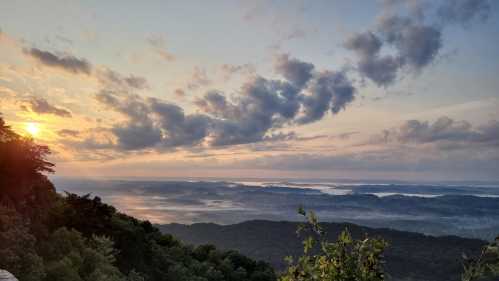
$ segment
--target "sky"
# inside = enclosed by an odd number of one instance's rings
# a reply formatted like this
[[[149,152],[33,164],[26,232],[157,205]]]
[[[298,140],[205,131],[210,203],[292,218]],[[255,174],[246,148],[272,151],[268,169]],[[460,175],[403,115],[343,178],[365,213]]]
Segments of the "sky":
[[[284,1],[21,1],[0,1],[0,114],[16,131],[50,147],[58,177],[133,177],[316,178],[425,180],[499,180],[499,47],[499,2],[482,0]]]

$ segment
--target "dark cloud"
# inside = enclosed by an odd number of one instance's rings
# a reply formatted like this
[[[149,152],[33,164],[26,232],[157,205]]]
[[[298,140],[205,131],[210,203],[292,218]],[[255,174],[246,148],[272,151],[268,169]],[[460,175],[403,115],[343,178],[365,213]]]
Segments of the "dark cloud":
[[[34,58],[41,63],[48,66],[60,68],[72,73],[77,74],[83,73],[89,75],[92,70],[92,66],[87,60],[75,57],[71,55],[57,55],[53,53],[35,48],[25,49],[24,53]]]
[[[235,105],[231,104],[221,92],[215,91],[210,91],[205,94],[203,98],[199,98],[194,101],[194,104],[205,113],[208,113],[217,117],[228,118],[236,118],[239,114],[237,109]]]
[[[96,95],[96,99],[103,104],[114,110],[119,112],[126,116],[133,122],[147,122],[150,120],[149,116],[150,110],[147,104],[145,104],[142,98],[137,95],[126,95],[125,98],[118,97],[115,92],[109,91],[104,90]]]
[[[435,26],[417,23],[410,19],[396,16],[384,17],[380,22],[378,28],[380,33],[388,43],[392,45],[397,49],[399,58],[402,65],[407,65],[415,69],[419,70],[434,60],[442,46],[442,34],[439,28]]]
[[[327,71],[320,74],[312,81],[309,89],[311,94],[303,97],[303,111],[304,115],[300,117],[297,121],[302,124],[308,123],[322,119],[327,111],[331,110],[333,114],[340,112],[348,104],[354,100],[355,89],[343,72],[331,72]]]
[[[389,55],[381,57],[374,57],[364,58],[358,61],[358,71],[371,80],[380,86],[387,86],[395,82],[397,77],[397,73],[401,66],[401,62],[400,59]]]
[[[128,150],[137,150],[147,148],[154,148],[158,149],[174,147],[195,145],[202,141],[207,135],[211,120],[208,116],[202,115],[185,115],[183,109],[178,106],[167,103],[154,98],[144,99],[134,95],[119,96],[111,92],[102,92],[95,96],[98,101],[112,109],[122,114],[129,119],[125,122],[114,125],[111,131],[117,138],[117,144],[121,149]]]
[[[401,3],[406,3],[410,10],[407,15],[401,16],[388,12],[381,16],[377,24],[373,30],[355,34],[346,40],[344,47],[354,52],[357,58],[356,69],[362,76],[368,78],[379,86],[388,86],[395,82],[402,68],[417,73],[434,61],[439,54],[443,46],[443,28],[449,24],[457,24],[468,25],[477,19],[485,21],[490,13],[490,3],[485,0],[448,0],[441,2],[441,5],[425,5],[404,0],[396,1],[385,1],[385,6],[391,6]],[[431,12],[436,12],[438,21],[430,22],[425,15]],[[396,51],[392,54],[382,54],[384,49],[392,51],[392,47]]]
[[[377,55],[381,48],[383,43],[379,37],[370,31],[366,31],[368,32],[353,34],[349,39],[348,38],[344,44],[345,47],[354,51],[361,57],[368,57],[372,56]]]
[[[382,56],[379,54],[384,42],[376,35],[372,32],[367,32],[355,34],[346,41],[344,45],[347,49],[354,51],[358,57],[357,67],[359,72],[364,76],[370,79],[380,86],[385,86],[389,85],[395,81],[398,69],[401,67],[400,59],[389,55]]]
[[[204,98],[207,108],[213,114],[224,118],[214,121],[214,127],[212,145],[223,145],[240,144],[261,141],[269,130],[279,128],[283,122],[288,121],[295,117],[299,109],[298,90],[287,82],[276,80],[270,80],[260,77],[256,77],[243,85],[241,89],[241,95],[236,103],[230,103],[219,94],[208,93]]]
[[[161,144],[166,147],[174,147],[179,146],[194,145],[199,143],[207,136],[209,127],[212,120],[208,116],[196,114],[190,115],[185,114],[182,108],[172,104],[165,103],[157,99],[150,99],[151,112],[159,117],[159,124],[164,133],[164,136]]]
[[[116,135],[107,128],[98,127],[90,129],[77,131],[78,130],[64,129],[57,132],[61,138],[60,143],[69,148],[74,149],[76,159],[81,160],[110,160],[119,154],[119,152],[101,151],[102,150],[111,150],[117,148],[115,143]]]
[[[289,81],[294,85],[298,87],[303,87],[312,77],[312,71],[315,69],[313,64],[297,60],[298,59],[290,59],[289,55],[284,54],[276,57],[275,67],[276,71],[281,74]]]
[[[94,68],[90,62],[83,58],[77,58],[71,55],[66,54],[62,55],[58,55],[53,53],[35,48],[24,49],[24,53],[34,58],[41,63],[48,66],[60,68],[75,74],[83,73],[88,75],[92,74]],[[113,70],[105,68],[101,68],[94,72],[93,75],[107,88],[115,89],[118,88],[122,90],[126,88],[138,90],[148,89],[150,88],[146,78],[134,75],[125,76]]]
[[[386,16],[381,18],[375,33],[371,31],[355,34],[346,41],[344,45],[347,49],[354,51],[358,58],[357,65],[357,69],[361,75],[370,79],[379,86],[387,86],[391,84],[396,80],[399,70],[403,67],[408,67],[412,70],[419,71],[424,67],[428,65],[434,60],[442,46],[442,34],[439,28],[431,25],[426,25],[408,18],[404,18],[396,16]],[[381,55],[381,50],[384,45],[394,47],[396,51],[394,55]]]
[[[139,96],[133,95],[128,95],[124,98],[116,96],[115,93],[108,91],[102,91],[95,96],[97,100],[108,107],[123,114],[124,116],[128,117],[128,121],[124,123],[116,124],[111,130],[117,138],[119,147],[126,150],[135,150],[153,147],[161,140],[162,136],[160,129],[155,126],[150,116],[150,108]]]
[[[138,89],[144,89],[149,88],[147,80],[143,77],[136,76],[132,75],[131,75],[128,77],[124,78],[124,80],[130,87]]]
[[[484,125],[477,127],[472,126],[468,121],[456,121],[447,117],[441,117],[432,123],[427,121],[413,120],[407,121],[398,128],[384,131],[384,141],[389,142],[414,143],[441,143],[446,142],[448,144],[452,143],[470,145],[482,145],[499,146],[499,122],[494,120]]]
[[[98,101],[129,118],[126,122],[114,125],[112,131],[117,138],[119,147],[126,150],[133,150],[151,147],[159,149],[186,146],[196,146],[201,144],[215,146],[246,144],[267,141],[279,134],[278,130],[287,125],[308,123],[321,119],[329,110],[334,115],[343,109],[354,99],[355,89],[344,73],[327,71],[319,73],[313,71],[314,65],[284,56],[276,67],[286,80],[271,80],[261,77],[253,77],[240,88],[238,98],[228,99],[224,93],[216,90],[208,91],[202,98],[197,98],[194,102],[200,110],[202,114],[186,114],[181,107],[155,98],[145,99],[126,91],[103,90],[95,96]],[[107,75],[108,80],[122,81],[122,79],[115,79],[115,75]]]
[[[466,25],[470,23],[475,20],[483,21],[487,20],[491,12],[491,6],[489,0],[447,0],[438,10],[437,12],[439,19],[447,23],[450,23]]]
[[[222,119],[214,120],[213,131],[211,138],[213,145],[227,145],[257,142],[268,138],[268,134],[286,124],[296,123],[301,124],[308,123],[319,120],[329,111],[336,114],[354,99],[355,89],[345,75],[340,72],[334,72],[312,73],[313,67],[297,60],[285,58],[287,62],[291,62],[293,68],[302,68],[306,71],[293,71],[283,74],[288,81],[276,80],[269,80],[262,77],[256,77],[243,85],[240,97],[234,102],[229,102],[221,92],[209,92],[202,99],[198,99],[196,103],[204,112]]]
[[[118,146],[126,150],[136,150],[153,147],[160,142],[162,137],[161,132],[159,129],[153,126],[152,122],[130,122],[114,126],[111,131],[115,134],[118,139]]]
[[[33,97],[32,99],[26,101],[26,104],[21,106],[22,110],[34,112],[38,114],[51,114],[56,115],[60,117],[70,118],[72,116],[71,112],[65,109],[54,106],[48,103],[48,101],[42,98]]]
[[[132,74],[128,76],[124,76],[117,72],[110,69],[105,69],[97,71],[96,75],[98,79],[105,87],[122,89],[125,88],[130,88],[138,90],[150,89],[147,79],[143,77],[137,76]]]

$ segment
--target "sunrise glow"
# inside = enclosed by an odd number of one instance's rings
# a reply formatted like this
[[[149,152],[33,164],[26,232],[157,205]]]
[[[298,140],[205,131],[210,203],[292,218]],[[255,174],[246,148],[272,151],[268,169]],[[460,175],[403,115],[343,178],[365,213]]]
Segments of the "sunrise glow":
[[[34,137],[38,135],[40,131],[40,129],[39,124],[32,122],[28,122],[25,127],[25,129],[30,135]]]

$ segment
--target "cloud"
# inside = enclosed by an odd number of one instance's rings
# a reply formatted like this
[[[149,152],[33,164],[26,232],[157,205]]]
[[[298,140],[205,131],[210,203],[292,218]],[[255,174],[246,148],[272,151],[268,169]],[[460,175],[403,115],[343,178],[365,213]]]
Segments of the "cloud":
[[[68,118],[72,117],[72,116],[71,112],[65,109],[54,106],[48,103],[46,99],[34,97],[29,100],[27,100],[25,104],[21,105],[21,109],[28,111],[34,112],[38,114],[52,114],[61,117]]]
[[[260,77],[255,77],[243,85],[240,91],[240,95],[236,101],[230,101],[220,92],[208,92],[203,98],[196,100],[196,104],[203,112],[219,118],[212,121],[214,128],[210,136],[212,145],[228,145],[258,142],[264,140],[269,133],[280,128],[286,124],[304,124],[319,120],[329,111],[336,114],[344,108],[354,99],[355,89],[344,73],[327,71],[320,73],[313,72],[314,66],[288,57],[282,57],[280,63],[276,66],[279,73],[283,74],[286,80],[271,80]]]
[[[489,1],[485,0],[446,0],[443,5],[439,7],[437,13],[440,19],[446,23],[450,23],[466,25],[471,23],[473,20],[486,21],[491,13],[491,6]]]
[[[380,50],[383,44],[380,38],[371,31],[367,31],[367,32],[355,34],[348,38],[344,44],[345,47],[354,51],[361,57],[370,57],[376,55]]]
[[[136,76],[132,75],[131,75],[128,77],[124,78],[124,80],[130,87],[138,89],[145,89],[149,88],[149,86],[147,80],[143,77]]]
[[[138,90],[150,89],[150,87],[146,78],[138,76],[132,74],[128,76],[124,76],[117,72],[107,68],[103,68],[98,70],[95,75],[100,82],[106,87],[114,89],[132,88]]]
[[[131,74],[129,76],[125,76],[111,69],[104,67],[96,68],[95,72],[93,65],[87,60],[83,58],[78,58],[67,54],[59,55],[46,51],[35,48],[28,49],[24,48],[24,53],[34,58],[39,62],[50,67],[56,67],[75,74],[84,73],[82,74],[92,75],[98,79],[100,83],[109,88],[124,90],[125,88],[129,88],[137,90],[142,90],[151,88],[146,78]]]
[[[58,135],[62,137],[78,137],[80,134],[80,132],[76,130],[66,129],[62,129],[57,132]]]
[[[376,33],[369,31],[355,34],[348,39],[344,44],[346,48],[353,51],[357,56],[357,70],[361,75],[370,79],[379,86],[388,86],[394,83],[400,70],[404,67],[408,67],[410,70],[419,71],[429,64],[434,60],[442,46],[442,34],[439,28],[434,26],[422,24],[411,19],[394,16],[386,16],[381,18],[378,24]],[[390,46],[395,48],[395,55],[381,55],[381,50],[384,45]]]
[[[432,62],[438,53],[442,46],[442,34],[440,29],[435,26],[418,23],[410,19],[396,16],[390,16],[388,17],[383,17],[379,23],[378,30],[386,42],[396,48],[401,65],[406,65],[415,69],[419,70]]]
[[[136,150],[153,147],[160,142],[162,137],[161,132],[158,128],[154,127],[151,122],[130,122],[122,125],[118,125],[114,126],[111,130],[116,136],[118,139],[118,146],[126,150]]]
[[[127,117],[128,121],[114,125],[112,131],[117,137],[119,147],[126,150],[134,150],[146,148],[167,148],[204,145],[211,146],[222,146],[244,144],[265,141],[285,126],[295,124],[304,124],[319,120],[329,111],[333,114],[337,114],[353,100],[356,92],[350,81],[343,72],[324,71],[319,73],[314,71],[314,65],[284,56],[276,67],[278,72],[284,76],[285,80],[273,80],[254,76],[240,87],[238,97],[229,100],[223,92],[214,90],[206,92],[204,96],[193,101],[202,113],[196,114],[186,114],[181,107],[155,98],[144,98],[126,91],[103,90],[95,96],[99,102]]]
[[[187,87],[190,90],[195,90],[201,87],[210,85],[212,82],[208,77],[205,69],[199,67],[195,67],[190,81],[188,82]]]
[[[212,119],[205,115],[197,114],[186,115],[183,110],[183,109],[175,105],[163,102],[157,99],[150,99],[150,104],[152,113],[159,117],[159,124],[164,133],[164,136],[162,140],[162,146],[166,147],[187,146],[185,145],[191,146],[199,143],[208,135],[209,126],[212,121]]]
[[[399,3],[406,3],[410,10],[408,14],[403,16],[392,13],[390,9],[385,9],[385,13],[381,16],[373,29],[354,34],[345,41],[344,47],[354,52],[357,58],[356,68],[362,77],[368,78],[379,86],[388,86],[394,83],[403,69],[413,72],[418,73],[433,62],[439,54],[443,46],[443,29],[450,24],[456,24],[469,25],[477,19],[485,21],[490,13],[490,4],[485,0],[446,0],[437,5],[435,9],[431,10],[435,5],[424,5],[418,2],[403,0],[399,1],[385,1],[385,7],[391,7]],[[437,15],[438,21],[429,21],[426,15],[434,11]],[[388,51],[388,54],[384,53],[384,49]]]
[[[216,146],[248,143],[261,141],[268,131],[274,129],[279,128],[283,121],[290,120],[295,117],[299,109],[298,90],[287,82],[276,80],[268,80],[262,77],[257,77],[252,79],[243,85],[240,90],[241,94],[236,103],[228,102],[226,98],[220,93],[212,92],[207,93],[197,104],[208,113],[222,118],[213,121],[214,126],[211,138],[212,144]]]
[[[204,112],[213,115],[217,117],[228,118],[235,118],[239,115],[237,107],[234,105],[229,103],[226,98],[221,92],[215,91],[209,91],[201,98],[197,98],[194,102],[195,105]]]
[[[320,74],[312,81],[309,90],[311,95],[304,96],[302,100],[303,106],[303,115],[297,121],[301,124],[308,123],[322,119],[327,111],[331,110],[332,114],[336,114],[346,107],[350,102],[354,101],[355,89],[343,72],[333,72],[327,71]]]
[[[381,56],[379,53],[383,45],[383,41],[371,31],[352,35],[344,44],[345,48],[352,50],[358,56],[357,69],[360,73],[373,81],[380,86],[385,86],[389,85],[395,81],[398,69],[402,66],[400,60],[390,55]]]
[[[167,50],[167,46],[165,38],[162,36],[158,36],[152,35],[146,38],[146,39],[149,44],[156,54],[163,59],[169,62],[174,61],[176,57],[171,53]]]
[[[56,67],[75,74],[81,74],[79,73],[90,75],[92,70],[92,66],[87,60],[75,57],[71,55],[66,54],[62,55],[57,55],[53,53],[35,48],[28,49],[24,49],[24,53],[30,56],[35,59],[40,63],[50,67]]]
[[[275,63],[275,68],[277,72],[281,74],[289,81],[297,87],[303,87],[312,77],[312,71],[315,69],[313,64],[297,60],[298,59],[290,59],[289,54],[284,54],[277,57]]]
[[[268,155],[246,160],[239,160],[229,165],[235,169],[249,169],[295,171],[316,171],[340,173],[344,171],[352,171],[372,173],[380,173],[385,176],[395,173],[411,173],[412,175],[423,172],[435,175],[442,173],[460,176],[464,174],[485,175],[495,179],[499,165],[499,154],[492,152],[488,154],[478,153],[474,151],[438,151],[421,148],[401,147],[391,147],[384,149],[333,155],[329,154],[305,153],[291,153],[272,156]],[[462,161],[464,156],[467,161]]]
[[[251,64],[234,65],[228,64],[224,64],[220,66],[220,69],[223,75],[225,80],[229,80],[233,75],[238,74],[251,75],[255,73],[256,72],[255,67]]]
[[[155,145],[161,140],[162,136],[160,129],[154,126],[153,122],[149,115],[150,113],[150,109],[148,105],[144,103],[143,99],[136,95],[128,95],[124,98],[116,96],[115,93],[108,91],[102,91],[96,95],[96,100],[116,111],[121,113],[128,118],[127,122],[115,124],[111,130],[117,138],[118,144],[119,147],[125,150],[135,150],[153,147]]]
[[[453,143],[456,148],[456,144],[460,144],[467,148],[471,145],[478,145],[499,146],[499,121],[493,120],[486,124],[481,126],[475,127],[466,121],[456,121],[447,117],[441,117],[432,123],[427,121],[413,120],[407,121],[398,128],[384,131],[384,142],[417,143],[423,144],[426,143],[437,143],[441,144],[443,148],[448,147]]]
[[[130,94],[125,96],[125,98],[121,98],[117,96],[113,91],[103,90],[96,95],[96,100],[100,102],[108,107],[117,111],[128,117],[131,121],[136,122],[144,122],[149,120],[148,114],[150,110],[149,111],[148,105],[144,103],[142,98],[137,95]]]
[[[164,102],[154,98],[144,99],[136,95],[131,95],[119,96],[111,92],[102,92],[95,96],[99,102],[116,111],[121,113],[129,119],[125,122],[115,124],[111,130],[117,138],[117,144],[119,148],[126,150],[138,150],[148,148],[153,148],[157,149],[191,145],[195,145],[204,139],[207,134],[210,118],[204,115],[185,115],[183,109],[176,105]]]

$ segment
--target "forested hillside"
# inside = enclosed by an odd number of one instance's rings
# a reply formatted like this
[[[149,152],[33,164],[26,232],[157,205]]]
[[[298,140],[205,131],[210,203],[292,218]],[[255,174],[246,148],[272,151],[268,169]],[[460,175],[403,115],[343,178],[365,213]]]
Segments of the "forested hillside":
[[[453,236],[435,237],[415,233],[384,229],[376,229],[358,226],[353,224],[327,223],[321,223],[330,241],[334,240],[344,228],[348,228],[355,238],[362,238],[366,233],[371,237],[381,237],[389,243],[385,251],[386,263],[385,267],[388,275],[397,280],[420,280],[443,281],[460,280],[460,275],[462,271],[462,253],[473,256],[478,254],[485,241],[473,239],[467,239]],[[302,254],[302,242],[295,232],[299,223],[292,222],[250,221],[243,223],[225,226],[213,224],[202,224],[184,225],[178,224],[160,225],[159,228],[165,233],[169,233],[188,243],[199,244],[213,244],[218,247],[230,249],[236,249],[253,258],[267,260],[279,271],[284,270],[287,265],[283,258],[290,255],[296,257]]]
[[[181,243],[171,235],[163,234],[148,222],[138,220],[116,211],[114,207],[105,204],[97,197],[85,196],[81,197],[73,194],[59,195],[45,174],[53,171],[53,164],[45,160],[50,151],[47,147],[35,144],[32,139],[22,137],[11,130],[0,117],[0,268],[10,271],[21,281],[146,281],[167,280],[204,281],[227,280],[268,281],[277,279],[273,270],[267,263],[255,261],[234,251],[220,251],[212,246],[201,246],[195,247]]]

